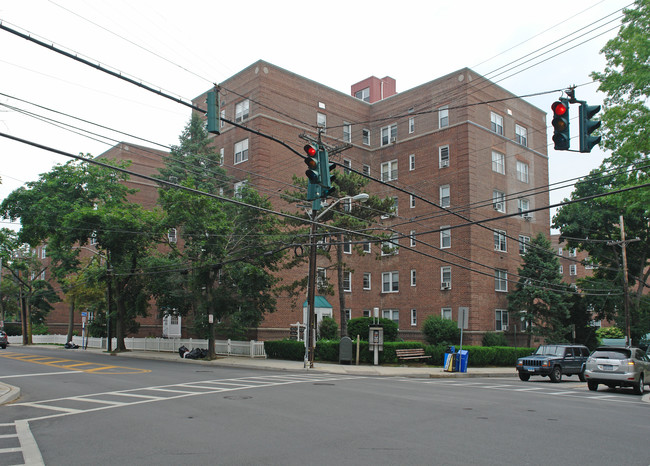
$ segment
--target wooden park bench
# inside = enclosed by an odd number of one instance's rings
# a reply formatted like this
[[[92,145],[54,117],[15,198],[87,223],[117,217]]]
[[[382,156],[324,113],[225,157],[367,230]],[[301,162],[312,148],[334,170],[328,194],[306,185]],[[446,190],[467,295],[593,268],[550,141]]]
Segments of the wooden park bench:
[[[398,361],[401,360],[425,360],[430,358],[430,356],[425,354],[424,348],[412,348],[410,349],[397,349],[395,350]]]

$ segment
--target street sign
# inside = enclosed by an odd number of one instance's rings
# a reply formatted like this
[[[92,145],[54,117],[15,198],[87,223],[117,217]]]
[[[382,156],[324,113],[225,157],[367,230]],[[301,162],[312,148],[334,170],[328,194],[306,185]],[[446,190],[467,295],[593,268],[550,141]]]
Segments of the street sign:
[[[458,314],[458,328],[466,330],[467,328],[468,330],[469,307],[459,307]]]

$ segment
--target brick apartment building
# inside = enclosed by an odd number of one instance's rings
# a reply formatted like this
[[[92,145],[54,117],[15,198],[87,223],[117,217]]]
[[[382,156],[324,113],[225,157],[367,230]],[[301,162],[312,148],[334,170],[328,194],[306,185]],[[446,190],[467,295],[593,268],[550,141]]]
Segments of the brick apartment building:
[[[539,233],[549,234],[548,211],[525,212],[549,205],[548,191],[534,189],[548,184],[546,113],[466,68],[400,93],[394,79],[372,77],[353,85],[349,95],[260,60],[221,83],[220,99],[223,117],[279,139],[302,153],[301,133],[316,137],[319,126],[323,131],[323,143],[333,146],[348,142],[352,147],[336,156],[336,161],[386,183],[370,182],[366,192],[395,199],[396,214],[379,220],[374,228],[391,233],[400,246],[392,254],[380,255],[381,245],[368,243],[365,247],[370,254],[360,255],[352,247],[344,249],[347,271],[344,277],[346,312],[349,319],[371,314],[372,308],[380,308],[380,315],[397,321],[402,339],[421,340],[421,325],[430,314],[456,320],[460,307],[470,310],[464,342],[479,344],[486,331],[504,331],[508,329],[507,293],[517,281],[516,273],[527,242]],[[278,195],[291,187],[291,175],[304,176],[305,166],[300,157],[275,142],[226,123],[212,142],[222,155],[225,170],[239,182],[248,182],[278,208],[300,210],[298,206],[285,205]],[[303,304],[280,295],[276,312],[267,315],[257,332],[258,340],[288,338],[290,325],[303,321]],[[101,156],[138,159],[132,169],[154,171],[162,162],[147,150],[119,145]],[[142,183],[134,200],[152,205],[155,201],[155,187]],[[325,296],[333,317],[339,321],[339,296]],[[160,320],[153,319],[140,333],[161,336]],[[308,273],[306,267],[282,273],[285,283]],[[322,269],[329,265],[319,256],[319,267],[336,286],[336,274]],[[197,105],[205,106],[205,93],[194,100]],[[505,216],[482,224],[468,224]]]

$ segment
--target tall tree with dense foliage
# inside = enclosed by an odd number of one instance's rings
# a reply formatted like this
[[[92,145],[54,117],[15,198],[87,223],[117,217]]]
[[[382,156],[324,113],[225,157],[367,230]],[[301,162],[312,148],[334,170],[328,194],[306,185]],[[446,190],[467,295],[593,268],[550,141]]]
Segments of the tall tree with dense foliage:
[[[270,201],[261,196],[244,180],[235,186],[221,166],[222,161],[219,153],[211,146],[201,118],[194,113],[160,174],[161,178],[213,195],[209,196],[172,187],[162,187],[159,192],[159,202],[166,214],[165,222],[166,228],[174,228],[178,233],[178,243],[170,243],[171,253],[162,259],[177,264],[176,272],[160,276],[155,293],[159,303],[163,303],[167,310],[185,314],[192,312],[198,329],[213,342],[214,334],[207,321],[210,314],[230,334],[242,334],[246,329],[257,326],[263,318],[264,314],[275,310],[275,295],[273,290],[276,280],[273,274],[283,254],[283,249],[277,219],[255,207],[271,209]]]
[[[523,257],[523,264],[518,270],[519,279],[514,290],[508,293],[508,310],[515,322],[514,316],[521,316],[527,325],[525,331],[528,336],[527,344],[530,348],[532,342],[532,335],[538,335],[550,342],[564,342],[569,329],[569,303],[568,286],[562,282],[562,278],[559,272],[559,261],[551,247],[550,242],[541,232],[529,243],[527,252]]]
[[[599,90],[605,94],[602,117],[602,146],[611,152],[600,166],[577,184],[570,199],[575,200],[649,183],[650,175],[650,134],[647,130],[650,125],[650,110],[648,103],[650,92],[650,0],[637,0],[632,8],[626,9],[618,35],[601,50],[608,62],[603,72],[595,72],[591,75],[599,84]],[[632,338],[637,338],[650,329],[650,304],[644,296],[649,285],[650,269],[650,189],[644,187],[563,206],[554,219],[554,227],[559,229],[568,246],[588,252],[589,262],[595,266],[593,276],[579,283],[587,294],[585,298],[598,317],[614,319],[621,325],[624,318],[622,248],[611,243],[621,239],[620,215],[624,220],[626,239],[640,239],[627,245],[629,298]]]

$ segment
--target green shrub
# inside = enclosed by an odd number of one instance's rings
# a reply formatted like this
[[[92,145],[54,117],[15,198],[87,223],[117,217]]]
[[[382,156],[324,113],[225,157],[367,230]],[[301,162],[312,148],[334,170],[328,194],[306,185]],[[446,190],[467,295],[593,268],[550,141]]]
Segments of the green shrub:
[[[265,350],[268,357],[274,359],[293,360],[300,361],[304,360],[305,352],[305,344],[306,343],[294,340],[288,340],[265,341],[264,344]]]
[[[325,315],[319,325],[319,338],[325,340],[334,340],[338,338],[338,325],[333,318]]]
[[[459,343],[460,339],[460,330],[455,321],[448,319],[444,319],[439,316],[429,316],[425,321],[423,325],[422,331],[428,344],[433,345],[454,345]]]
[[[361,340],[367,341],[369,334],[369,327],[372,325],[373,319],[372,317],[363,317],[349,320],[347,325],[348,329],[348,334],[352,339],[356,339],[356,336],[359,335]],[[384,342],[389,342],[396,341],[398,336],[398,328],[396,323],[391,320],[383,318],[379,318],[379,324],[384,328]]]
[[[508,341],[504,334],[500,332],[486,332],[483,337],[482,342],[483,346],[488,347],[496,347],[494,346],[504,347],[508,346]]]
[[[599,339],[620,339],[625,338],[624,332],[620,328],[612,326],[613,327],[602,327],[596,330],[596,334]]]
[[[323,361],[338,362],[339,354],[339,340],[327,340],[323,339],[318,341],[317,341],[314,354],[316,360]]]

